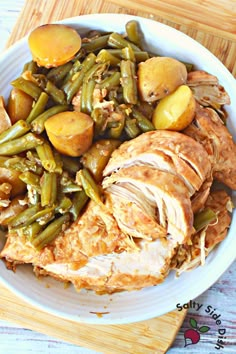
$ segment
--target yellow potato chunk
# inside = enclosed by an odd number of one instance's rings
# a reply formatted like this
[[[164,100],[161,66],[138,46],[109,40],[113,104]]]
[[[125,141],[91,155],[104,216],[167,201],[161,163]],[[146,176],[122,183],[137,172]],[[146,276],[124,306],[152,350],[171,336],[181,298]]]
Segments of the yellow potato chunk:
[[[154,111],[152,119],[154,125],[156,129],[163,129],[179,131],[184,129],[191,123],[193,119],[195,114],[196,104],[193,94],[190,88],[185,85],[181,85],[171,94],[165,98],[161,99]]]
[[[88,150],[92,143],[93,137],[93,126],[94,122],[90,116],[81,112],[73,111],[65,111],[67,112],[62,112],[50,117],[45,123],[45,128],[49,139],[54,147],[61,153],[70,156],[81,156],[84,152]]]
[[[73,59],[75,55],[81,47],[81,38],[79,34],[72,28],[68,26],[61,24],[47,24],[38,27],[32,31],[28,38],[28,42],[34,61],[36,61],[39,66],[43,66],[48,68],[53,67],[59,66]]]
[[[138,67],[138,88],[140,97],[143,101],[150,102],[154,102],[166,96],[175,91],[177,87],[186,83],[187,77],[187,71],[185,65],[177,60],[172,58],[166,57],[153,57],[143,62],[141,62]]]
[[[31,110],[32,110],[32,106],[34,101],[32,97],[27,94],[19,89],[15,88],[14,87],[11,91],[8,102],[7,109],[9,115],[11,120],[12,124],[19,120],[25,120],[28,116]]]

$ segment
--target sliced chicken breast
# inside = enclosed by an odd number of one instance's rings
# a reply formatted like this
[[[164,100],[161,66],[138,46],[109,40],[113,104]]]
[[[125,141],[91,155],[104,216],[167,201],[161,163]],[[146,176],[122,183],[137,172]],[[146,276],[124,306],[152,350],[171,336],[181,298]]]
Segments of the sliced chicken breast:
[[[167,171],[181,178],[185,183],[188,188],[191,195],[197,190],[199,189],[207,174],[210,170],[210,164],[208,156],[206,152],[199,143],[185,135],[177,132],[159,130],[161,131],[153,131],[143,134],[132,140],[124,143],[116,150],[113,153],[111,158],[104,171],[104,176],[107,176],[118,169],[133,166],[149,165],[163,171]]]
[[[212,174],[214,178],[231,188],[236,190],[236,146],[230,133],[227,128],[223,123],[217,113],[212,108],[204,108],[198,107],[193,123],[184,130],[184,133],[195,139],[203,145],[209,156],[212,166]]]
[[[191,207],[191,202],[187,188],[181,179],[170,173],[154,169],[147,166],[139,166],[139,168],[132,166],[120,170],[103,180],[103,187],[107,194],[113,195],[111,200],[113,213],[122,231],[125,223],[128,228],[126,212],[127,214],[127,208],[121,208],[119,204],[120,200],[114,196],[114,185],[120,185],[129,190],[129,186],[141,191],[144,199],[148,200],[151,205],[155,204],[156,210],[156,220],[162,227],[167,229],[167,232],[177,239],[179,243],[182,243],[190,237],[193,232],[193,213]],[[148,234],[150,226],[147,224],[141,226],[146,227],[146,234]],[[142,221],[140,221],[136,228],[138,228]],[[139,202],[142,203],[142,198]]]

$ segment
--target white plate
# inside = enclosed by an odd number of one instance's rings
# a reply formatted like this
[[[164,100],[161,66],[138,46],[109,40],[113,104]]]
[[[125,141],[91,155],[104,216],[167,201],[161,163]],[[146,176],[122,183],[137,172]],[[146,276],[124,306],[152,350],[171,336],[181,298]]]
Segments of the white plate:
[[[99,324],[115,324],[128,323],[147,319],[162,315],[175,309],[177,303],[183,304],[198,296],[216,282],[234,260],[236,255],[236,238],[234,232],[236,228],[236,217],[234,213],[230,230],[227,237],[208,258],[204,267],[199,267],[195,270],[184,274],[176,280],[174,272],[170,274],[163,284],[139,291],[118,293],[113,295],[96,295],[92,292],[82,291],[78,293],[71,287],[65,290],[62,284],[50,278],[37,280],[33,274],[31,266],[27,265],[19,266],[16,273],[6,270],[5,264],[0,261],[0,278],[3,284],[29,303],[35,305],[45,311],[64,318],[76,321]],[[232,133],[236,138],[236,84],[233,77],[220,61],[201,45],[181,32],[160,23],[142,18],[135,17],[139,22],[143,31],[148,49],[152,52],[174,57],[189,62],[194,63],[197,68],[202,69],[216,75],[231,97],[232,104],[227,109],[229,116],[229,127]],[[11,47],[0,59],[1,74],[0,89],[0,94],[7,98],[10,90],[9,82],[20,74],[23,64],[31,59],[26,37]],[[77,17],[60,21],[76,28],[82,33],[90,29],[124,32],[125,25],[134,16],[115,14],[96,14]],[[108,312],[101,317],[96,316],[95,312]],[[232,199],[236,200],[234,192]]]

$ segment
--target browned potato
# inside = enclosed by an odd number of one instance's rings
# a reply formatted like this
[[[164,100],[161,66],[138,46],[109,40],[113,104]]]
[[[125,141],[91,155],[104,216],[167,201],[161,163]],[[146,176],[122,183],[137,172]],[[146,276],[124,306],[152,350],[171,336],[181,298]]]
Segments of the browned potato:
[[[186,85],[182,85],[175,91],[171,94],[160,100],[153,114],[152,120],[154,125],[156,129],[165,129],[178,131],[182,130],[188,126],[192,121],[194,117],[196,108],[196,103],[192,92],[190,88]]]
[[[185,65],[178,61],[172,58],[166,57],[153,57],[143,62],[141,62],[138,67],[138,87],[140,96],[143,101],[152,102],[156,101],[168,95],[177,89],[176,88],[185,83],[187,78],[187,71]]]
[[[93,138],[93,122],[92,118],[88,115],[81,112],[73,111],[65,111],[67,112],[62,112],[50,117],[45,123],[45,128],[49,139],[54,147],[61,153],[70,156],[79,156],[83,154],[91,146]]]
[[[25,120],[28,116],[32,108],[32,105],[34,101],[32,97],[28,95],[24,92],[16,88],[13,88],[10,94],[7,107],[7,110],[11,120],[12,124],[19,120]]]
[[[99,182],[102,180],[103,172],[104,169],[107,164],[110,157],[112,153],[121,143],[121,141],[113,139],[103,139],[94,143],[84,155],[83,154],[82,160],[83,166],[87,168],[91,173],[96,181]]]
[[[20,201],[24,198],[20,196],[15,198],[11,201],[11,203],[8,207],[3,209],[0,214],[0,225],[5,226],[7,226],[9,218],[10,218],[15,216],[27,208],[27,204],[25,203],[20,203]]]
[[[63,64],[73,59],[75,55],[81,47],[81,38],[79,34],[72,28],[68,26],[61,24],[47,24],[38,27],[32,31],[29,37],[28,41],[29,45],[34,61],[36,61],[39,66],[43,66],[49,68],[58,66]]]
[[[26,184],[18,178],[21,173],[20,171],[12,170],[14,169],[9,169],[4,167],[0,167],[0,183],[8,183],[12,186],[11,193],[11,197],[14,197],[18,195],[23,194],[26,190]]]
[[[1,133],[8,129],[12,124],[11,125],[11,120],[7,112],[6,112],[4,99],[1,95],[0,98],[0,133]]]

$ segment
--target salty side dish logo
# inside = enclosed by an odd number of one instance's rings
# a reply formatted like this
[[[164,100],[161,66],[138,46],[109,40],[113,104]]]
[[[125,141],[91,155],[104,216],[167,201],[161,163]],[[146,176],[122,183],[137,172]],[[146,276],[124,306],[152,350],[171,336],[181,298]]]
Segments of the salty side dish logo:
[[[221,314],[217,312],[216,308],[210,305],[205,306],[195,301],[189,301],[191,302],[181,305],[179,302],[176,306],[177,310],[181,311],[184,309],[193,309],[199,316],[199,311],[201,308],[203,312],[209,316],[213,326],[210,327],[205,325],[199,324],[192,313],[189,321],[190,328],[184,331],[183,336],[184,334],[184,343],[185,343],[184,347],[188,347],[188,346],[197,344],[201,339],[201,335],[211,330],[217,337],[214,347],[215,349],[219,350],[224,348],[226,338],[225,333],[226,335],[226,329],[222,326],[222,322],[220,318]],[[215,334],[216,330],[218,332]]]

